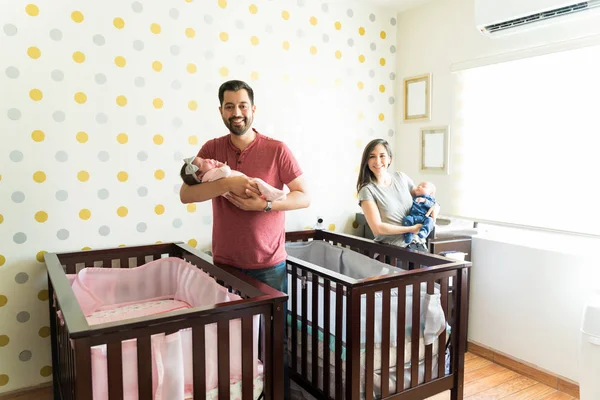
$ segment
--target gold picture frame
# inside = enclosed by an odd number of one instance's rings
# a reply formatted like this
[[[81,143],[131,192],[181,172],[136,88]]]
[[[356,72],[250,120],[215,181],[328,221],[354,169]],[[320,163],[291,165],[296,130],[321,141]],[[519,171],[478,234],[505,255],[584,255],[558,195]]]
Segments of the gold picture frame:
[[[404,80],[404,120],[409,121],[430,120],[431,116],[431,74],[424,74],[403,79]]]
[[[449,126],[441,126],[437,127],[421,128],[421,171],[449,174]]]

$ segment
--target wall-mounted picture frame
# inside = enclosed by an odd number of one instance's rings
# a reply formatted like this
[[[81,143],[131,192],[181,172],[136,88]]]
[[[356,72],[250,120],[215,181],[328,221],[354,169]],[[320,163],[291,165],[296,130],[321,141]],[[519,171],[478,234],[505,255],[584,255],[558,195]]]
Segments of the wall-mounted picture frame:
[[[431,74],[424,74],[403,79],[404,80],[404,120],[407,121],[430,120],[431,116]]]
[[[449,174],[449,126],[441,126],[439,127],[435,127],[421,128],[421,171]]]

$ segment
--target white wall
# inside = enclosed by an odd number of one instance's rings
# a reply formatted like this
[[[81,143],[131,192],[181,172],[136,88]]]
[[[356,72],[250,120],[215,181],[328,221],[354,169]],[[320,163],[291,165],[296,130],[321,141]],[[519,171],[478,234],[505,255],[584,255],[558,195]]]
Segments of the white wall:
[[[551,372],[578,381],[577,358],[580,322],[582,309],[589,292],[592,272],[598,269],[591,259],[591,251],[599,247],[597,241],[512,230],[501,230],[492,236],[485,234],[473,240],[473,259],[469,339],[538,366]],[[425,179],[433,181],[438,189],[437,196],[442,206],[451,204],[455,195],[453,165],[460,165],[460,155],[455,153],[457,138],[451,138],[450,175],[424,175],[419,172],[420,128],[428,126],[453,125],[454,91],[451,67],[463,63],[583,37],[600,34],[600,23],[597,17],[584,19],[574,23],[560,24],[501,38],[489,39],[476,31],[474,19],[474,0],[434,1],[421,7],[399,14],[397,35],[398,45],[398,86],[404,77],[432,72],[432,121],[404,123],[401,118],[403,101],[397,101],[397,139],[395,149],[395,166],[410,175],[415,181]]]

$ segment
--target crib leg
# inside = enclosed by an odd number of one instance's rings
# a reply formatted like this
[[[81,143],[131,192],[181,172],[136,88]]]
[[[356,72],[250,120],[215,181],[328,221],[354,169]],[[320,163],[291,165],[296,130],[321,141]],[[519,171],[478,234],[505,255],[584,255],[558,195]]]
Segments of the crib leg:
[[[277,303],[274,307],[272,328],[273,350],[273,399],[284,399],[284,339],[283,337],[284,327],[283,323],[284,313],[283,307],[284,303]]]

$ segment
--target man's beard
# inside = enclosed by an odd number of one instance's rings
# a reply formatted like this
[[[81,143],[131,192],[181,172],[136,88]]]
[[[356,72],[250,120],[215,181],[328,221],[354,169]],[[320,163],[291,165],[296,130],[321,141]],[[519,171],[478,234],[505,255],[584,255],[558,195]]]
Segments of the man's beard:
[[[233,120],[238,119],[236,118],[231,118],[228,120],[224,120],[225,124],[229,129],[231,133],[237,136],[241,136],[245,134],[251,127],[253,120],[252,118],[242,117],[243,124],[239,126],[233,124]]]

